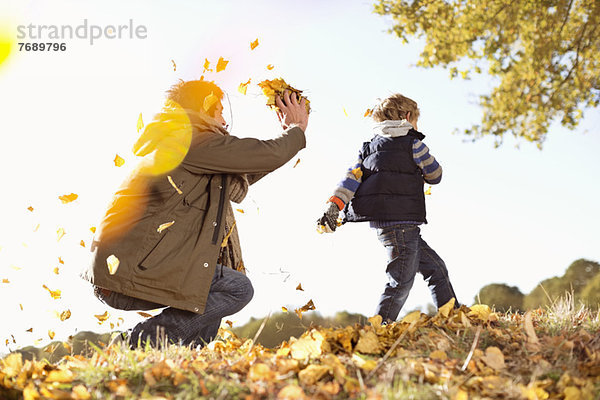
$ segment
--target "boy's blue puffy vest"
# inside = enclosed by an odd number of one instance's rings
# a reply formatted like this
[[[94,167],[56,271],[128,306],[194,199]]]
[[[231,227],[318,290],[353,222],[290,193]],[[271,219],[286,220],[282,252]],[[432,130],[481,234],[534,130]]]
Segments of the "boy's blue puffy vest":
[[[394,137],[386,137],[377,135],[369,142],[364,143],[361,152],[362,162],[362,182],[345,211],[345,221],[351,222],[372,221],[409,221],[426,223],[426,216],[424,190],[424,180],[421,171],[413,159],[413,142],[415,138],[421,140],[426,136],[412,128],[406,136]]]

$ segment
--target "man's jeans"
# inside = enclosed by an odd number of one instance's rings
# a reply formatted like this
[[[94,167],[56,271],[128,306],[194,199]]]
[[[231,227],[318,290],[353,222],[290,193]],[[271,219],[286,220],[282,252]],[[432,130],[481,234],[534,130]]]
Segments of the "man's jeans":
[[[377,229],[378,238],[387,249],[389,259],[386,271],[388,280],[375,313],[381,315],[384,321],[388,320],[395,321],[408,296],[411,289],[417,272],[421,273],[429,288],[436,306],[440,307],[456,296],[449,279],[448,272],[444,262],[427,244],[421,237],[419,226],[414,224],[400,224]],[[458,302],[454,305],[458,308]]]
[[[149,339],[154,345],[160,342],[159,328],[163,330],[169,341],[186,345],[192,344],[201,345],[209,342],[216,336],[222,318],[235,313],[239,311],[249,303],[253,296],[254,291],[250,281],[244,273],[217,264],[210,289],[204,313],[200,314],[171,307],[167,307],[159,314],[136,325],[131,333],[130,344],[137,347],[139,337],[144,342]],[[95,290],[95,294],[101,301],[114,308],[124,310],[148,310],[165,307],[163,305],[139,299],[116,292],[110,292],[107,296],[100,290]]]

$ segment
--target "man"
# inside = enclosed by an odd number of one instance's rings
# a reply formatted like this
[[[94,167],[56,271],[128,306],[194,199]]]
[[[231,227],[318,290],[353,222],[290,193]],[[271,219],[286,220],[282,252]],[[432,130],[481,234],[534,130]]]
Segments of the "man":
[[[305,146],[304,132],[309,122],[304,100],[286,92],[283,98],[276,99],[278,117],[285,131],[278,138],[267,140],[233,137],[226,131],[222,111],[223,91],[214,83],[201,80],[178,83],[170,89],[165,107],[146,128],[133,149],[136,154],[145,158],[117,192],[97,232],[92,249],[94,255],[93,262],[85,276],[93,284],[96,296],[111,307],[126,310],[146,310],[166,307],[161,313],[134,326],[130,338],[131,344],[136,345],[140,339],[158,343],[163,332],[169,340],[186,345],[208,343],[216,334],[222,318],[239,311],[252,299],[253,291],[251,283],[245,275],[233,212],[230,201],[241,202],[247,193],[249,185],[283,165]]]

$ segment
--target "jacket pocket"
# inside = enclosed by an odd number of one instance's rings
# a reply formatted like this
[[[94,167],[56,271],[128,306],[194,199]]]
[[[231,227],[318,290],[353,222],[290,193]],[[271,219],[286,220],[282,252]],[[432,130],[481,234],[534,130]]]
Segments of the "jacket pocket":
[[[187,206],[193,207],[197,209],[206,210],[208,205],[209,195],[207,188],[209,180],[205,178],[201,178],[196,184],[188,193],[184,194],[183,203]]]
[[[184,265],[181,265],[183,261],[188,259],[185,253],[189,250],[184,237],[176,231],[172,231],[166,230],[161,236],[158,242],[138,264],[135,273],[137,277],[147,281],[159,283],[166,288],[173,289],[179,288],[186,273]]]

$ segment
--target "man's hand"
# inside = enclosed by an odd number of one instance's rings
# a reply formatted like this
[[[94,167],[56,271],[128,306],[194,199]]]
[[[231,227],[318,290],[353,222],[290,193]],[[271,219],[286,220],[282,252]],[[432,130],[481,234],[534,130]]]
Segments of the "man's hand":
[[[337,204],[330,202],[324,214],[321,218],[317,220],[317,231],[320,233],[331,233],[335,231],[338,225],[338,218],[340,210]]]
[[[303,97],[299,103],[295,92],[290,95],[290,91],[286,90],[284,93],[283,99],[278,96],[275,98],[275,102],[278,108],[277,114],[280,122],[283,128],[286,129],[292,124],[296,124],[304,131],[306,131],[309,115],[308,111],[306,109],[306,101]]]

